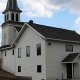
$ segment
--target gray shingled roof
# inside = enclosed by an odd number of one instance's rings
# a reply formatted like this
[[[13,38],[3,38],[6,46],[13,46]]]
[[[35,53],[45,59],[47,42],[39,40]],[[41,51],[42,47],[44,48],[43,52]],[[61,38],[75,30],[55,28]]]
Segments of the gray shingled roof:
[[[20,25],[23,26],[24,24],[24,22],[20,22],[14,21],[8,21],[4,23],[0,26],[2,27],[8,24],[16,25]]]
[[[70,54],[65,58],[64,59],[62,62],[73,62],[74,60],[80,53],[72,53],[74,54]]]
[[[19,32],[20,31],[22,27],[14,26],[17,31]]]
[[[18,0],[8,0],[6,8],[3,12],[3,14],[8,11],[11,10],[9,11],[14,11],[23,12],[18,8],[17,1]]]
[[[2,45],[4,46],[0,46],[0,49],[12,46],[10,45]]]
[[[37,24],[33,23],[34,24],[28,23],[30,26],[36,30],[45,37],[48,38],[56,39],[67,40],[72,41],[76,41],[80,42],[80,35],[74,31],[70,30],[64,29],[53,27],[42,25]]]

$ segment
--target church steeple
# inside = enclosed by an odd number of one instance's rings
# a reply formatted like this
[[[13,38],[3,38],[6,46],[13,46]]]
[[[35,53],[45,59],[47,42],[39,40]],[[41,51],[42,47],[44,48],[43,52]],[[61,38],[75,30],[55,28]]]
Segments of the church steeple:
[[[2,12],[5,16],[5,22],[8,21],[20,21],[20,13],[22,12],[19,8],[17,2],[17,0],[8,0],[7,3],[6,9]]]
[[[19,8],[17,2],[17,0],[7,0],[7,3],[6,8],[3,12],[4,16],[4,22],[1,27],[2,27],[2,46],[5,45],[11,45],[15,39],[17,37],[18,33],[15,27],[17,27],[19,30],[21,26],[22,27],[23,24],[20,20],[20,13],[22,12]]]
[[[6,8],[3,12],[4,15],[7,11],[12,11],[23,12],[18,8],[17,1],[18,0],[8,0]]]

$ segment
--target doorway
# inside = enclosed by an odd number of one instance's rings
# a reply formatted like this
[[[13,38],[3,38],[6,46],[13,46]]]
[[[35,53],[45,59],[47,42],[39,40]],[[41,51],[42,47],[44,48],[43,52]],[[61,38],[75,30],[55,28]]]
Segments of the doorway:
[[[68,63],[66,64],[67,66],[67,78],[72,78],[72,63]]]

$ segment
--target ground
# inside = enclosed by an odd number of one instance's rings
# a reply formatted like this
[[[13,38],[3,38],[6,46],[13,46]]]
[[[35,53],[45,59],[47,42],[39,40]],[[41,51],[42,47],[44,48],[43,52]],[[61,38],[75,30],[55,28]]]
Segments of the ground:
[[[12,74],[1,69],[0,70],[0,80],[30,80],[32,79],[22,77],[18,77]]]
[[[19,77],[14,75],[1,69],[0,70],[0,80],[33,80],[29,78]],[[73,79],[74,80],[80,80],[80,79]],[[71,80],[72,80],[72,79],[68,79]]]

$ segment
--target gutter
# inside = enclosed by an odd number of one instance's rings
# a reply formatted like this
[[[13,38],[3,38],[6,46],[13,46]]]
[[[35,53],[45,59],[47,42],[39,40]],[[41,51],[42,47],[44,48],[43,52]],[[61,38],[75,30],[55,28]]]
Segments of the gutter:
[[[0,51],[8,49],[11,49],[15,47],[10,47],[12,46],[0,49]]]
[[[49,38],[45,38],[45,40],[51,40],[60,41],[64,42],[62,41],[67,42],[71,42],[76,43],[80,43],[79,41],[75,41],[67,40],[59,39]]]

